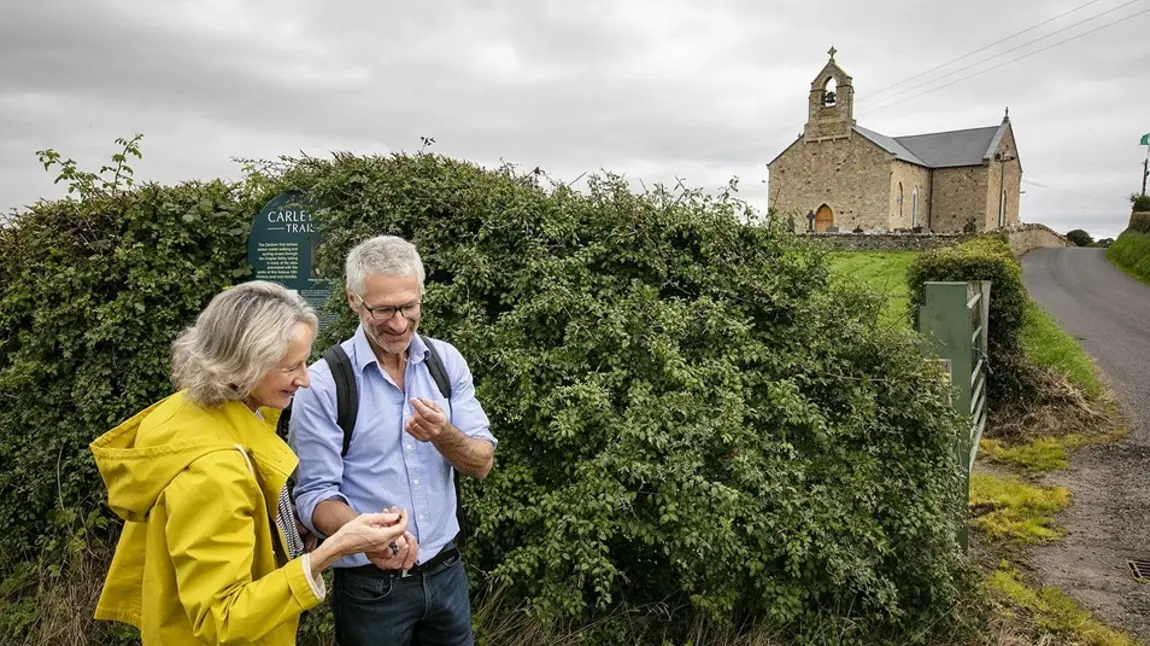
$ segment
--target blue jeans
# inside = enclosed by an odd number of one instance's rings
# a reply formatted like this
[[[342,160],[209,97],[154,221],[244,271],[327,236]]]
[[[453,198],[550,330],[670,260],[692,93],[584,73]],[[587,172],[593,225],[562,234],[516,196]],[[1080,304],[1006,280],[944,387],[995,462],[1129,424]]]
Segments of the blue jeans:
[[[457,555],[425,571],[406,577],[387,573],[363,574],[335,569],[331,601],[334,615],[336,643],[340,646],[470,646],[474,645],[467,578],[462,559]]]

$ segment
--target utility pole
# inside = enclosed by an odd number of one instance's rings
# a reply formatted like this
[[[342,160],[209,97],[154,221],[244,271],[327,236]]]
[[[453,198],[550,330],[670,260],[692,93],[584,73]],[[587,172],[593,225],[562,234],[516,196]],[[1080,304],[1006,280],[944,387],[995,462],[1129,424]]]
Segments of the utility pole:
[[[1144,160],[1143,166],[1143,170],[1142,187],[1141,194],[1144,198],[1146,195],[1146,190],[1147,176],[1150,175],[1150,169],[1148,169],[1148,164],[1150,164],[1150,145],[1147,148],[1147,156]]]

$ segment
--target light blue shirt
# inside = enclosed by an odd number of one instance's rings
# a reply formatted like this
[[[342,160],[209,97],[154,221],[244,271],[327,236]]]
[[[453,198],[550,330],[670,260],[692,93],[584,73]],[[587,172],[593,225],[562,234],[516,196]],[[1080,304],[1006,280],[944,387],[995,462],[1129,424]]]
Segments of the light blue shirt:
[[[497,444],[482,406],[476,399],[471,373],[461,353],[448,342],[432,339],[451,385],[450,403],[441,394],[427,367],[428,350],[418,334],[411,340],[404,375],[404,393],[378,363],[361,325],[351,339],[341,344],[351,360],[358,390],[358,413],[347,456],[341,457],[343,433],[336,422],[336,391],[329,364],[323,358],[309,367],[310,387],[295,392],[289,429],[289,443],[299,459],[293,496],[303,525],[320,537],[325,535],[314,527],[313,514],[320,501],[338,498],[360,513],[381,511],[394,505],[409,512],[408,529],[419,541],[419,564],[440,552],[459,533],[451,466],[432,443],[418,441],[404,430],[404,422],[413,415],[410,398],[430,399],[449,414],[450,422],[471,438],[481,438]],[[362,553],[341,558],[334,567],[360,566],[370,563]]]

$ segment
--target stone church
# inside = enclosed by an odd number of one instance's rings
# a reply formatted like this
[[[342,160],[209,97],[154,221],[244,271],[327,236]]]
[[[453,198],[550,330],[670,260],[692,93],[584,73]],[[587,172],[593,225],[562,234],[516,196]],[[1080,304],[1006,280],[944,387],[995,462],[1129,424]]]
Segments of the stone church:
[[[769,164],[769,205],[784,221],[793,216],[796,231],[883,232],[914,231],[943,233],[962,231],[969,223],[979,232],[1019,224],[1021,166],[1008,111],[1000,124],[986,127],[905,136],[889,137],[859,126],[854,119],[854,91],[852,78],[836,63],[832,47],[829,60],[810,85],[808,120],[801,135]]]

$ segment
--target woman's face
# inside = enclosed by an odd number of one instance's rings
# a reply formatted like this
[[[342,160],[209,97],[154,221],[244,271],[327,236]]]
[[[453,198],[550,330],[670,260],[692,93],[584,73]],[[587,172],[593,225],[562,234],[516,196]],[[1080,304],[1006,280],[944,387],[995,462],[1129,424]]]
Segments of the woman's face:
[[[307,360],[310,354],[314,336],[310,327],[303,323],[296,323],[286,353],[278,365],[268,372],[252,391],[248,401],[249,406],[283,409],[289,405],[296,390],[308,387],[309,379],[307,368]]]

